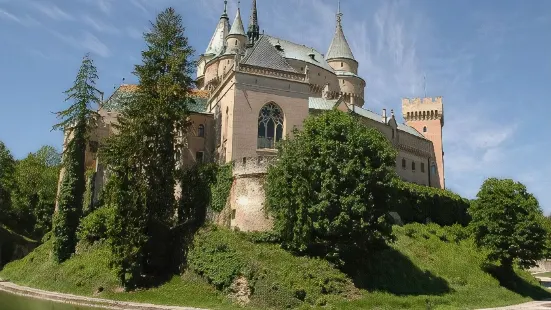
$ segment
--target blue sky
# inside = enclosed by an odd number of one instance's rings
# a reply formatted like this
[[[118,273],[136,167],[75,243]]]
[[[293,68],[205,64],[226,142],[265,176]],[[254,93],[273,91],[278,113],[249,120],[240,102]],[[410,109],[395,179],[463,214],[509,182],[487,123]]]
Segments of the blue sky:
[[[453,1],[423,0],[400,1],[386,0],[342,0],[344,31],[360,65],[360,74],[367,82],[365,107],[379,113],[384,108],[392,108],[400,114],[401,97],[423,96],[425,75],[427,96],[444,96],[445,116],[444,138],[446,182],[448,188],[472,199],[486,177],[509,177],[522,182],[535,194],[546,214],[551,212],[551,162],[547,157],[551,150],[551,125],[547,118],[551,112],[551,0],[475,0]],[[63,91],[71,86],[83,55],[90,51],[100,74],[99,86],[108,96],[124,77],[129,84],[136,81],[131,73],[144,46],[141,36],[157,13],[168,6],[174,6],[182,16],[186,30],[197,56],[205,50],[223,8],[223,0],[0,0],[0,137],[19,159],[46,144],[61,147],[61,133],[49,131],[56,120],[52,112],[66,108]],[[315,48],[325,54],[334,32],[337,0],[258,0],[260,28],[267,33]],[[244,22],[248,22],[250,0],[243,0],[241,6]],[[237,1],[229,1],[230,21],[235,17]]]

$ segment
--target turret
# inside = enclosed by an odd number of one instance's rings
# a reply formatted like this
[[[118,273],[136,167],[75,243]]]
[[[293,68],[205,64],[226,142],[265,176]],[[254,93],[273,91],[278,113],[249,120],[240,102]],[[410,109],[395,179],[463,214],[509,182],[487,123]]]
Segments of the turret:
[[[260,34],[260,30],[258,21],[258,17],[256,0],[253,0],[252,7],[251,15],[250,16],[247,34],[248,40],[247,46],[251,47],[252,46],[258,41]]]
[[[229,32],[230,27],[229,20],[227,13],[227,1],[224,1],[224,11],[220,18],[214,33],[212,37],[204,55],[207,56],[217,56],[221,54],[225,50],[225,46],[226,41],[225,40]]]
[[[345,99],[350,103],[360,107],[364,106],[364,96],[365,82],[362,78],[358,76],[358,63],[355,59],[343,31],[342,22],[342,15],[340,8],[340,0],[336,17],[337,24],[335,33],[325,59],[330,66],[334,69],[339,80],[339,85],[342,93],[345,94]]]
[[[247,42],[247,35],[245,32],[243,24],[239,6],[237,10],[236,16],[226,39],[227,53],[233,54],[242,53],[244,49]]]

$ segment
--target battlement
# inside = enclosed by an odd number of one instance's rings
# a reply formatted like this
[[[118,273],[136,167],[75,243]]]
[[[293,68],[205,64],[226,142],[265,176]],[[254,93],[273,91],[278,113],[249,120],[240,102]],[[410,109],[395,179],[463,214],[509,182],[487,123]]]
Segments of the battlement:
[[[435,98],[430,97],[420,98],[419,97],[415,98],[403,98],[402,101],[402,107],[406,106],[427,105],[443,105],[442,98],[441,96],[437,97],[433,97]]]
[[[402,114],[405,121],[435,120],[441,120],[442,126],[444,121],[443,106],[442,97],[438,97],[432,98],[402,98]]]
[[[273,156],[258,156],[254,157],[244,157],[240,159],[235,160],[232,162],[233,172],[233,177],[240,177],[256,175],[266,174],[269,166],[277,160],[277,157]]]

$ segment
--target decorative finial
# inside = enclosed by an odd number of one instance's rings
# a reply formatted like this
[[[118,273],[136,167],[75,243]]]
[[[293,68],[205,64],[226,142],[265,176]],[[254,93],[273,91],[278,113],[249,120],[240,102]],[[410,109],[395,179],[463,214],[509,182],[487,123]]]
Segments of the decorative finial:
[[[226,0],[224,2],[224,13],[227,14],[227,5],[228,1]]]
[[[341,2],[342,1],[338,0],[338,7],[337,18],[337,22],[340,24],[341,23],[343,14],[341,12]]]

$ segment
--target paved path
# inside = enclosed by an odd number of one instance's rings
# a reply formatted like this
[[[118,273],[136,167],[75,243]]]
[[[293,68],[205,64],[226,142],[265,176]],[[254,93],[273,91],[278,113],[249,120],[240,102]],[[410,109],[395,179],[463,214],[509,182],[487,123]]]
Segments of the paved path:
[[[79,296],[74,295],[51,292],[20,286],[10,282],[2,281],[0,278],[0,291],[22,296],[57,302],[60,302],[77,305],[97,308],[119,310],[207,310],[203,309],[186,307],[162,306],[150,304],[137,303],[117,301]]]
[[[551,299],[546,301],[536,301],[528,302],[523,304],[497,308],[479,309],[480,310],[536,310],[551,310]],[[533,274],[540,282],[543,286],[547,288],[551,288],[551,278],[547,277],[538,277],[537,274]]]

